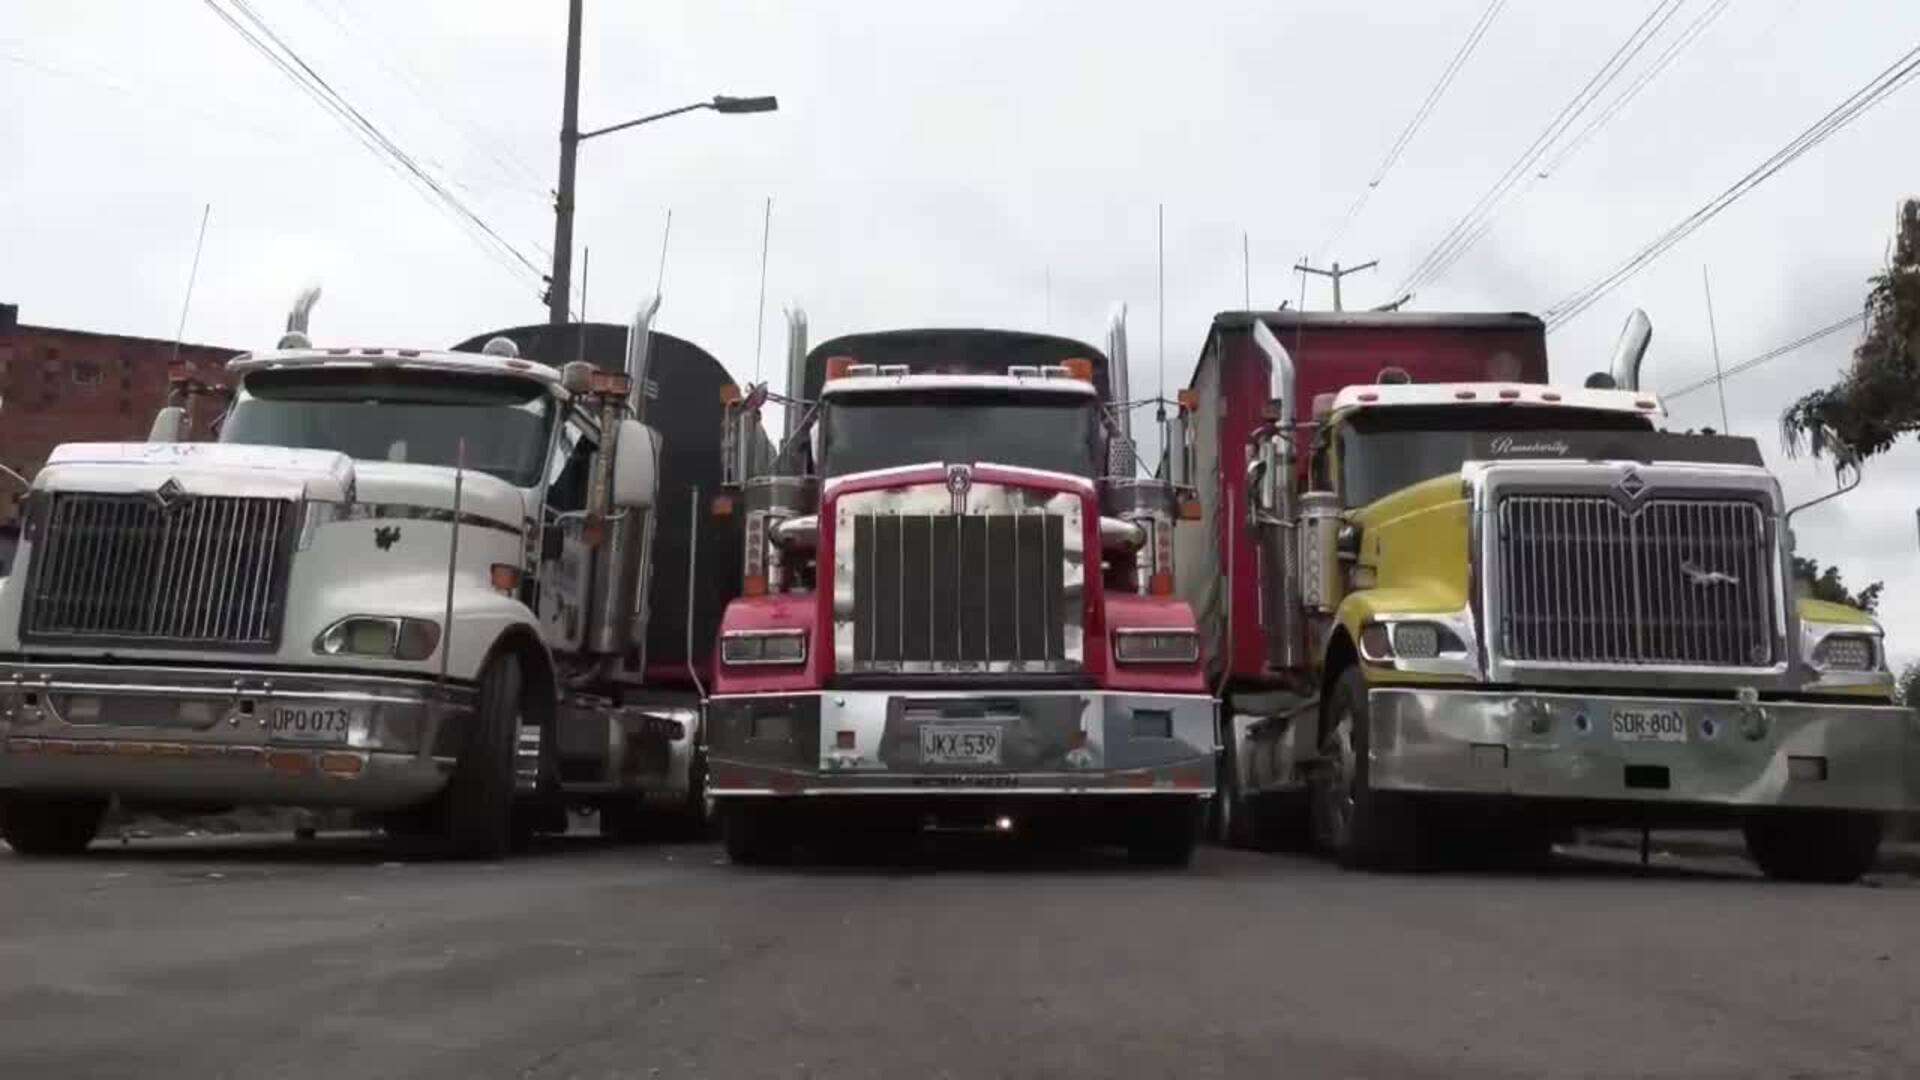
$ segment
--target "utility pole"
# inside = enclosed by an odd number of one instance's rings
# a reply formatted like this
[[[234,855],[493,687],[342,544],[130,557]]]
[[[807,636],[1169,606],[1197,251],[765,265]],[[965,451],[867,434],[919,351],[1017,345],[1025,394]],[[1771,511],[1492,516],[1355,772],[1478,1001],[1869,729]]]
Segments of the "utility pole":
[[[1294,268],[1297,272],[1328,277],[1332,281],[1333,301],[1333,311],[1343,311],[1341,284],[1343,278],[1347,275],[1370,269],[1377,266],[1377,259],[1361,265],[1343,269],[1337,261],[1333,262],[1330,269],[1317,268],[1303,263],[1296,264]]]
[[[571,294],[570,271],[573,228],[576,161],[579,140],[578,119],[580,59],[583,0],[569,0],[569,16],[565,63],[565,78],[557,189],[555,203],[555,232],[552,253],[552,267],[548,282],[549,324],[556,332],[570,321],[569,301]]]

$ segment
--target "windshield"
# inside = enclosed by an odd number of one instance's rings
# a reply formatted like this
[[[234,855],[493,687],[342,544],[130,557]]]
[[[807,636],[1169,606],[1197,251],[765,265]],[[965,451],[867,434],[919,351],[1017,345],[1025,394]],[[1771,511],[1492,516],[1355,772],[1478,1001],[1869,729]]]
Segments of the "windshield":
[[[453,466],[462,463],[460,446],[464,440],[464,465],[526,488],[538,484],[546,454],[551,403],[539,384],[511,377],[390,369],[333,369],[261,372],[248,378],[220,434],[220,442],[335,450],[358,460]]]
[[[1058,394],[1013,399],[1003,392],[949,391],[929,393],[844,395],[829,398],[822,416],[822,475],[831,476],[929,462],[960,463],[988,462],[1092,477],[1098,472],[1100,431],[1095,402],[1088,398]]]
[[[1482,408],[1441,407],[1376,409],[1359,412],[1338,428],[1342,501],[1347,507],[1363,506],[1395,491],[1432,478],[1457,472],[1469,457],[1476,435],[1491,431],[1648,431],[1647,419],[1633,414],[1519,406],[1489,406]]]

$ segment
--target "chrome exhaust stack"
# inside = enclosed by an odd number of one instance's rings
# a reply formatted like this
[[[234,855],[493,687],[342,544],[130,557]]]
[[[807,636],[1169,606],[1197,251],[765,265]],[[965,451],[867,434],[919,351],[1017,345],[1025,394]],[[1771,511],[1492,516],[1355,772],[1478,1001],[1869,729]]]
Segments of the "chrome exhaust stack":
[[[1642,309],[1636,308],[1628,317],[1614,350],[1608,369],[1615,388],[1636,391],[1640,389],[1640,374],[1643,360],[1651,342],[1652,330],[1650,319]]]
[[[1305,646],[1298,566],[1298,511],[1295,494],[1296,374],[1293,358],[1263,321],[1254,321],[1251,338],[1270,363],[1269,426],[1255,444],[1248,469],[1251,499],[1251,528],[1262,565],[1259,569],[1266,592],[1263,602],[1268,666],[1277,669],[1296,669],[1304,665]]]

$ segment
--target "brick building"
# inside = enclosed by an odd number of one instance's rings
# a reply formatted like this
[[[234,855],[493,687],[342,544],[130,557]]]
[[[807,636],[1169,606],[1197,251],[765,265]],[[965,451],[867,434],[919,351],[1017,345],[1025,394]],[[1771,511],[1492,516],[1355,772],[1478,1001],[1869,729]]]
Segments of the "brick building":
[[[44,463],[52,448],[66,441],[143,441],[168,391],[168,369],[176,348],[172,341],[19,323],[17,305],[0,304],[0,462],[29,479]],[[177,358],[203,372],[202,378],[216,379],[226,359],[245,350],[206,345],[181,344]],[[0,523],[12,523],[18,491],[13,481],[1,479]],[[203,400],[195,410],[194,438],[207,437],[216,405]]]

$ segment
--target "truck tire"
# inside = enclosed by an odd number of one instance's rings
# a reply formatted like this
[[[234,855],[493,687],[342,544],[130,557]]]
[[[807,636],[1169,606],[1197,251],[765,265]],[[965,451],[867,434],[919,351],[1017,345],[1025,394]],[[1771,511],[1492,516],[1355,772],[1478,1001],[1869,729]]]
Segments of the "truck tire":
[[[523,676],[519,656],[505,651],[491,658],[480,677],[472,726],[447,785],[439,797],[438,820],[441,841],[447,853],[457,858],[496,859],[508,854],[514,843],[515,763],[519,721],[523,705]]]
[[[1132,823],[1126,843],[1129,860],[1138,865],[1170,867],[1184,867],[1190,863],[1199,837],[1198,806],[1185,799],[1174,798],[1165,800],[1170,804],[1140,808],[1138,820]]]
[[[29,857],[77,855],[85,851],[97,834],[107,808],[107,800],[78,798],[36,798],[17,796],[0,805],[0,835],[17,855]]]
[[[1328,701],[1321,734],[1321,761],[1312,778],[1312,807],[1314,835],[1321,846],[1347,868],[1396,871],[1417,869],[1420,861],[1419,840],[1411,804],[1405,796],[1372,790],[1369,781],[1369,710],[1366,680],[1356,665],[1343,670]]]
[[[730,861],[736,865],[751,866],[784,863],[791,857],[793,842],[789,825],[778,816],[779,807],[770,807],[757,802],[722,807],[720,816],[724,845]]]
[[[1785,881],[1839,884],[1854,882],[1874,867],[1883,831],[1883,820],[1880,815],[1856,812],[1787,810],[1758,814],[1743,825],[1748,855],[1768,878]]]

